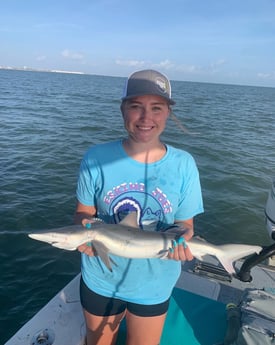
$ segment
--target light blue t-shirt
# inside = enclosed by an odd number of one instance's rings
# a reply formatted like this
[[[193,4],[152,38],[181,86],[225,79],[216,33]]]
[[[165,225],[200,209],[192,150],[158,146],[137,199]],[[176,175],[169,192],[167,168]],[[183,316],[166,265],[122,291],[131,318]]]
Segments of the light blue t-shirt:
[[[82,160],[77,187],[77,198],[82,204],[96,207],[98,217],[109,223],[119,223],[127,213],[135,211],[139,216],[140,231],[146,231],[146,224],[155,221],[157,231],[168,225],[172,225],[176,221],[188,220],[203,211],[203,206],[198,169],[192,156],[188,153],[168,145],[166,154],[161,160],[148,164],[141,163],[128,156],[123,147],[121,140],[114,142],[98,145],[89,149]],[[181,266],[180,261],[157,259],[129,259],[112,255],[111,256],[115,264],[111,273],[106,267],[99,257],[92,257],[82,254],[82,274],[85,284],[93,291],[104,296],[119,298],[126,301],[142,304],[156,304],[161,303],[168,299],[180,274]]]

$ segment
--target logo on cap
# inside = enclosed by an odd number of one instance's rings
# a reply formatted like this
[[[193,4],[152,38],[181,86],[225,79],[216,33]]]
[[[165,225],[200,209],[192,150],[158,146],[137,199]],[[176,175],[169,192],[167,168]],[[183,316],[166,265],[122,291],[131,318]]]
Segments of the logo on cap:
[[[155,82],[158,87],[159,88],[161,92],[165,93],[167,92],[166,87],[166,83],[163,79],[159,78],[157,78]]]

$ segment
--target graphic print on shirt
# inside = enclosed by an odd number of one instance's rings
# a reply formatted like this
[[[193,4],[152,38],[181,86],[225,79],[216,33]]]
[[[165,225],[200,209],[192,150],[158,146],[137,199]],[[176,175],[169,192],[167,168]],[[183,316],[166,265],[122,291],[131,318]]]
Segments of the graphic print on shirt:
[[[123,183],[108,191],[104,198],[104,202],[109,208],[110,214],[115,215],[114,223],[119,223],[127,213],[136,212],[137,214],[138,225],[143,229],[144,221],[147,223],[159,221],[164,221],[165,215],[172,212],[172,205],[165,194],[164,194],[160,188],[156,187],[154,189],[147,191],[143,183]]]

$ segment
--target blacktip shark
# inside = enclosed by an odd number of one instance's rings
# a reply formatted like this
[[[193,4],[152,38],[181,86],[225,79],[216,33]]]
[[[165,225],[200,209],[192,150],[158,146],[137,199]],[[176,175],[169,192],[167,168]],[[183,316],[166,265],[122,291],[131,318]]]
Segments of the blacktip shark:
[[[111,272],[112,268],[111,262],[115,264],[109,256],[111,254],[128,258],[153,258],[166,259],[173,242],[179,238],[179,232],[173,229],[165,232],[149,231],[144,231],[138,228],[136,212],[128,214],[119,224],[108,224],[101,221],[96,221],[92,223],[90,229],[85,228],[81,225],[75,225],[53,229],[49,232],[32,233],[28,235],[30,238],[48,243],[57,248],[68,250],[75,250],[82,244],[90,242],[98,255]],[[236,244],[214,245],[200,238],[194,237],[186,243],[194,256],[201,261],[205,255],[211,255],[216,257],[229,274],[236,273],[233,265],[234,261],[255,253],[259,253],[263,247],[252,245]]]

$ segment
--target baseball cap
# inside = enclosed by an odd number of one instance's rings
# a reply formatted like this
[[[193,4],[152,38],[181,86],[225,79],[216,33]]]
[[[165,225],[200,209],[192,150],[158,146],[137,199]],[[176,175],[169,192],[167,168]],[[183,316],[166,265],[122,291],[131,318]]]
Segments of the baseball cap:
[[[166,99],[169,103],[171,105],[175,104],[174,100],[172,100],[171,95],[171,86],[170,82],[166,76],[161,73],[157,71],[148,69],[149,70],[143,70],[135,72],[129,76],[126,82],[124,91],[122,101],[135,97],[146,95],[155,95],[160,96]]]

